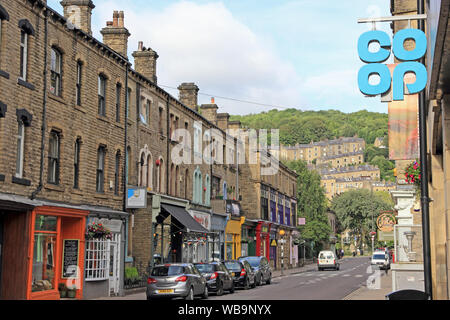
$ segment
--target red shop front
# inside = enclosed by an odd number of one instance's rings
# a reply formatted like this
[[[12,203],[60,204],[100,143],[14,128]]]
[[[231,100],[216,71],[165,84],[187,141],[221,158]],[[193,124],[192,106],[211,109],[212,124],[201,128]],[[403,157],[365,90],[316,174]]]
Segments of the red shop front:
[[[270,239],[270,235],[271,223],[263,221],[259,221],[256,227],[256,254],[259,256],[264,256],[269,260]]]
[[[3,242],[0,298],[15,300],[19,299],[36,300],[59,300],[60,296],[58,288],[60,284],[76,284],[75,299],[82,299],[82,292],[84,268],[85,229],[86,219],[89,211],[63,207],[49,206],[40,206],[33,209],[20,212],[3,212]]]

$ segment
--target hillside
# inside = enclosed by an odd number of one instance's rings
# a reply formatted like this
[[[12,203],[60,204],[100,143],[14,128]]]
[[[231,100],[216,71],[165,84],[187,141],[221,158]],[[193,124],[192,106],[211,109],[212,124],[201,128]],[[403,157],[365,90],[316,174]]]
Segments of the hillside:
[[[365,140],[368,145],[373,144],[376,137],[382,137],[387,136],[388,128],[388,114],[371,112],[364,110],[352,113],[344,113],[336,110],[318,111],[303,111],[295,109],[288,109],[280,111],[274,109],[270,111],[242,116],[231,116],[229,120],[240,120],[243,126],[258,129],[280,129],[280,143],[286,145],[294,145],[298,143],[302,144],[319,141],[326,139],[333,139],[343,136],[350,137],[356,135]]]

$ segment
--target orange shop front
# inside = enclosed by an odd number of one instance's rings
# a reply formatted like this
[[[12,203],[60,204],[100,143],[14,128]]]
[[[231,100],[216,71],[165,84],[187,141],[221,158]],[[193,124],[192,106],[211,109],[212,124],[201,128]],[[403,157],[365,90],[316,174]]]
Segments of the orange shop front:
[[[60,295],[58,288],[59,284],[72,284],[76,285],[75,298],[82,299],[84,266],[85,229],[86,219],[89,211],[57,206],[40,206],[20,212],[3,211],[3,235],[2,258],[1,287],[1,299],[15,300],[19,299],[36,300],[60,300]]]

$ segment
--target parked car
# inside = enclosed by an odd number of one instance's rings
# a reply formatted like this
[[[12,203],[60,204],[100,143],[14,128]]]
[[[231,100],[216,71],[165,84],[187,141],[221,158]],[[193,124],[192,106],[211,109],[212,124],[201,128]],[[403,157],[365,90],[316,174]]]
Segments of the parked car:
[[[215,292],[217,296],[221,296],[225,291],[229,291],[231,294],[235,290],[233,278],[231,272],[227,269],[223,263],[219,262],[212,262],[208,263],[200,263],[194,264],[196,267],[205,278],[207,282],[208,290],[210,292]]]
[[[326,250],[328,251],[320,251],[317,261],[318,265],[318,270],[321,271],[324,269],[329,268],[336,269],[334,270],[339,270],[340,266],[340,265],[337,261],[337,259],[334,252],[330,251]]]
[[[240,261],[241,260],[228,260],[223,262],[227,269],[232,273],[235,287],[242,287],[247,290],[247,289],[256,287],[256,275],[254,271],[248,262],[244,260]]]
[[[146,291],[147,301],[156,298],[169,298],[182,297],[188,300],[193,300],[195,296],[201,296],[205,299],[208,298],[208,288],[206,280],[194,265],[189,263],[170,263],[153,267],[147,280],[147,287]]]
[[[237,259],[240,260],[244,260],[248,262],[254,270],[256,274],[256,281],[257,285],[261,286],[264,284],[262,283],[270,284],[271,282],[272,275],[272,271],[269,263],[266,257],[262,256],[244,256]]]
[[[390,269],[390,258],[389,253],[386,253],[386,251],[375,251],[372,256],[371,261],[371,265],[379,267],[381,269],[386,270]]]

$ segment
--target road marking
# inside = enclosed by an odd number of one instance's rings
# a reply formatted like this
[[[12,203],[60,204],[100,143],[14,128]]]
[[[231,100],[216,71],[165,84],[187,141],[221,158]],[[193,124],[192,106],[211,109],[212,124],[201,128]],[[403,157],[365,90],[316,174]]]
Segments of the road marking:
[[[364,276],[362,275],[355,275],[356,278],[360,278]]]

